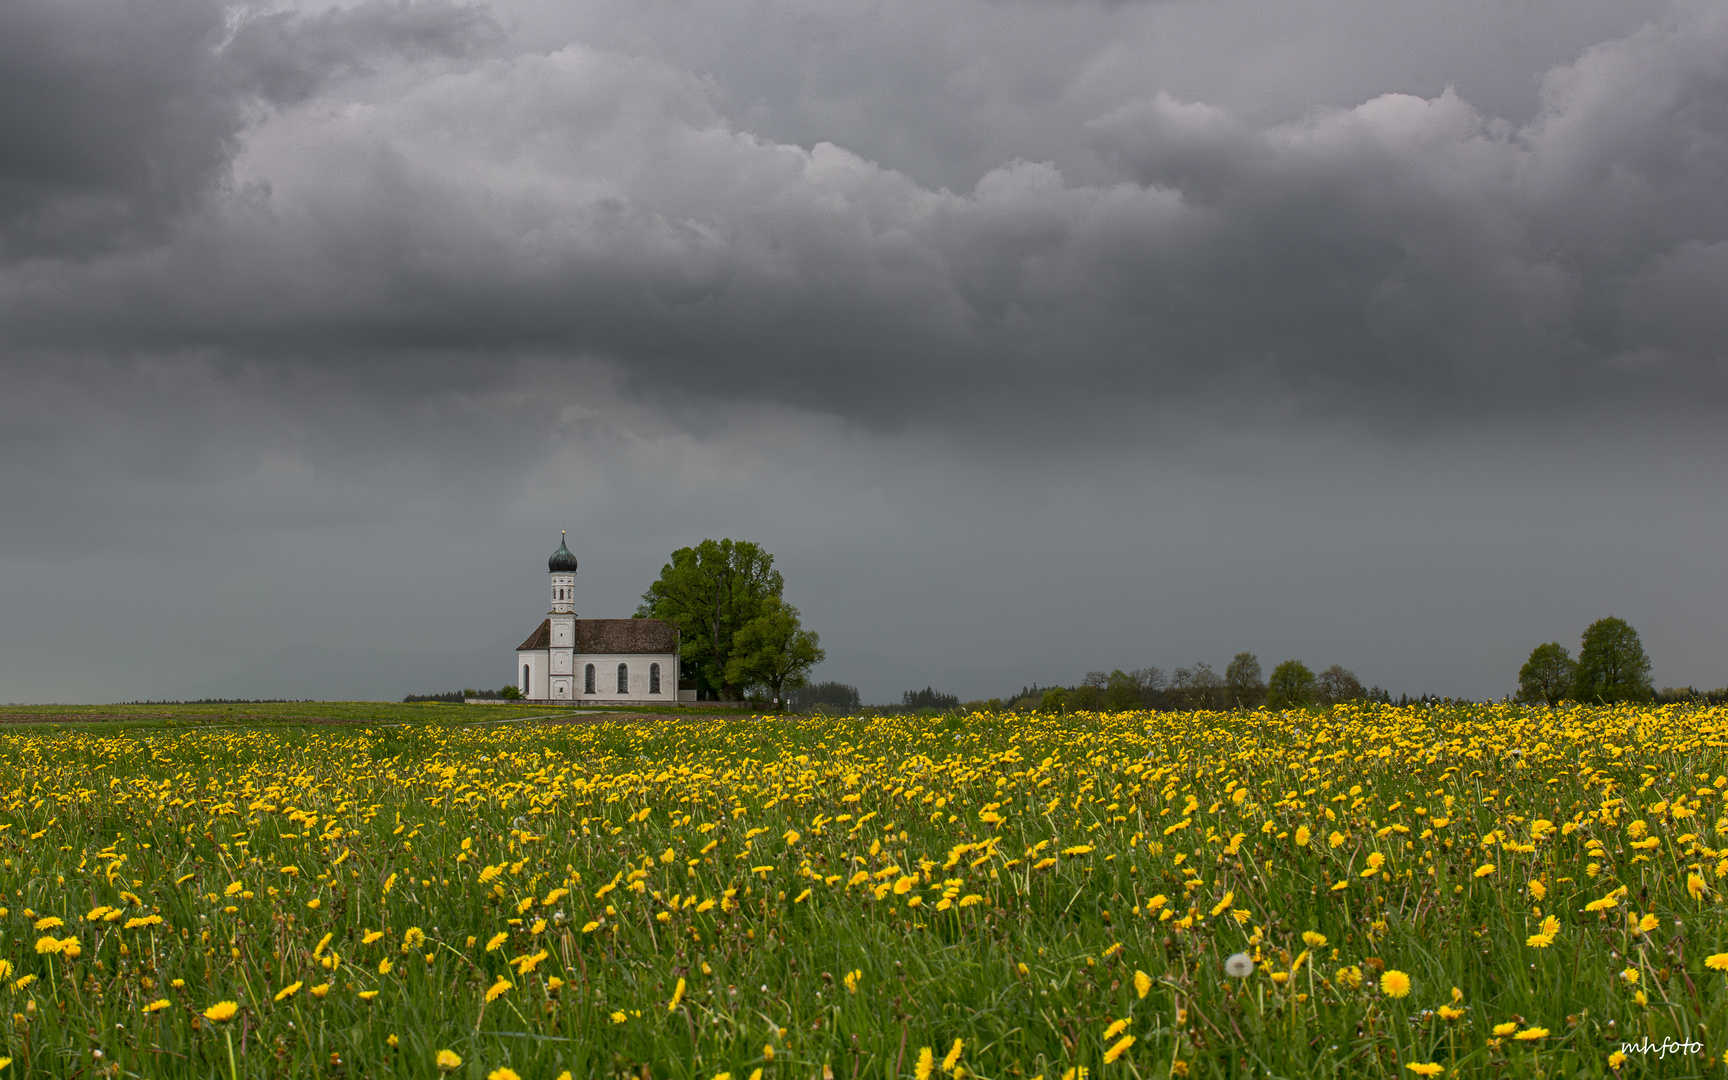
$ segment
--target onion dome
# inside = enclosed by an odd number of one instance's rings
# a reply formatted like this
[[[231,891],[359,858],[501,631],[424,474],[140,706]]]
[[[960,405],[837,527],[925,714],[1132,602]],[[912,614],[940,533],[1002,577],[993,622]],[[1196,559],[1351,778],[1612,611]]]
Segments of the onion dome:
[[[565,542],[563,532],[561,532],[560,546],[550,557],[548,561],[549,572],[564,572],[575,573],[577,569],[577,559],[568,549]]]

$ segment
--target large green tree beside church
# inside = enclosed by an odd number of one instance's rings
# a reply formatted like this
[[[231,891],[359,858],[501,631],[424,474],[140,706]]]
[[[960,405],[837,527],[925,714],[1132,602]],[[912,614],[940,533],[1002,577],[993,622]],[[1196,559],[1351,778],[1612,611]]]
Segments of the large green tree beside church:
[[[768,691],[777,708],[784,705],[783,690],[800,687],[806,682],[810,670],[825,659],[825,651],[820,647],[818,635],[802,626],[798,610],[778,597],[769,597],[763,602],[761,613],[739,629],[734,638],[734,649],[726,669],[728,681],[738,687],[758,686]]]
[[[694,668],[700,687],[724,699],[735,699],[741,686],[730,673],[738,632],[761,616],[769,599],[779,600],[784,587],[783,576],[773,568],[773,556],[754,542],[704,539],[696,546],[676,549],[656,580],[643,595],[636,616],[667,620],[677,625],[681,633],[681,659]]]

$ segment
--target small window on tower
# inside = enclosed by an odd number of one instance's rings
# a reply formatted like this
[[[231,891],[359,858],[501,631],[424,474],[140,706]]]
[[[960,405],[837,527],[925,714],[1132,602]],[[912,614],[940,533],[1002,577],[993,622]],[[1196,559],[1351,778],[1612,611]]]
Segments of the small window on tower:
[[[522,682],[521,689],[523,696],[528,696],[530,684],[530,670],[528,665],[524,665],[522,669]]]
[[[661,693],[661,682],[660,665],[657,663],[651,663],[649,673],[649,694],[657,694]]]
[[[595,683],[595,668],[593,664],[589,664],[585,666],[584,675],[584,692],[588,694],[592,694],[596,692]]]
[[[617,693],[628,693],[628,666],[624,663],[619,663],[617,670]]]

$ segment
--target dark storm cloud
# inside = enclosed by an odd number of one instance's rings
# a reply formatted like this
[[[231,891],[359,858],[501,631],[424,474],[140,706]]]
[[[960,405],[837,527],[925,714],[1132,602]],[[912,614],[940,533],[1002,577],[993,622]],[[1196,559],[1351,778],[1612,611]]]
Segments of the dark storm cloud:
[[[1163,93],[1118,105],[1086,123],[1084,137],[1108,173],[1082,183],[1051,163],[1005,162],[964,192],[934,189],[831,143],[805,148],[754,137],[722,112],[714,84],[664,63],[576,45],[435,72],[361,108],[313,100],[260,122],[232,167],[232,194],[181,218],[164,244],[80,261],[38,260],[0,273],[0,303],[20,345],[202,349],[243,356],[391,357],[445,349],[493,358],[545,353],[602,358],[642,389],[774,399],[889,423],[945,411],[981,392],[1003,404],[1204,402],[1220,393],[1317,409],[1528,410],[1675,391],[1719,401],[1722,371],[1711,291],[1728,231],[1728,17],[1719,6],[1679,5],[1668,17],[1547,73],[1538,115],[1520,126],[1483,113],[1450,89],[1431,98],[1394,94],[1268,126]],[[337,14],[252,17],[218,50],[204,44],[181,58],[220,56],[227,82],[286,104],[378,50],[452,53],[485,26],[468,8],[363,5]],[[218,120],[137,137],[198,147],[180,171],[210,183],[240,125],[236,90]],[[123,201],[151,189],[127,171],[141,147],[89,175]]]
[[[361,70],[378,56],[458,55],[488,36],[492,23],[481,11],[436,0],[375,0],[309,17],[232,8],[218,0],[164,0],[148,3],[99,0],[14,0],[0,6],[0,254],[82,254],[160,235],[173,218],[193,208],[222,181],[254,103],[280,104],[303,99],[334,75]]]

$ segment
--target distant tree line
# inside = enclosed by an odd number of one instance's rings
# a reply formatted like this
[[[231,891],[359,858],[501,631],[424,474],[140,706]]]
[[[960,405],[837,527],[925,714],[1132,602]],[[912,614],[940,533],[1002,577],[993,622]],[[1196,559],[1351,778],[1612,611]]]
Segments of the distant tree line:
[[[1168,674],[1158,667],[1089,672],[1078,685],[1070,687],[1028,687],[1010,703],[1013,708],[1037,708],[1044,711],[1215,710],[1298,707],[1310,704],[1331,704],[1353,700],[1390,702],[1390,694],[1378,687],[1365,687],[1353,672],[1336,663],[1317,674],[1298,660],[1283,661],[1267,677],[1257,655],[1242,651],[1231,660],[1221,675],[1207,662],[1176,668]]]
[[[820,709],[828,711],[855,711],[861,708],[861,696],[857,686],[835,681],[827,681],[794,688],[788,692],[788,705],[793,711],[806,712]]]
[[[172,700],[138,700],[122,703],[130,705],[240,705],[263,704],[294,703],[310,702],[319,699],[232,699],[206,698],[204,699]]]
[[[421,695],[410,694],[404,697],[404,703],[428,702],[463,703],[466,699],[487,700],[518,700],[521,696],[520,691],[513,683],[498,690],[478,690],[469,688],[459,691]]]
[[[902,707],[919,710],[930,709],[945,711],[957,709],[961,704],[958,695],[936,691],[931,685],[921,690],[909,690],[902,693]]]

